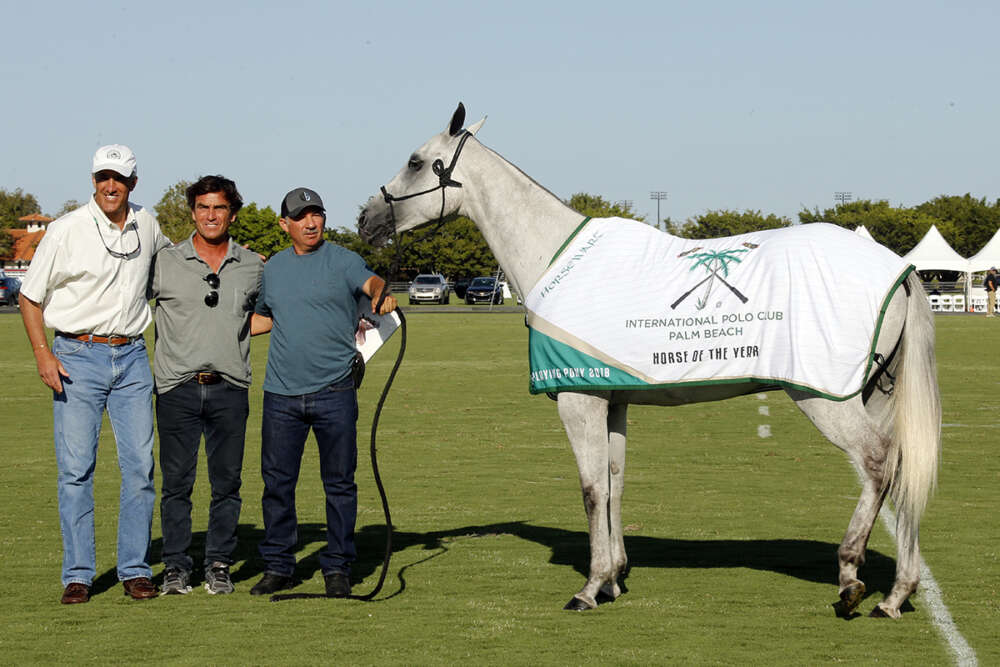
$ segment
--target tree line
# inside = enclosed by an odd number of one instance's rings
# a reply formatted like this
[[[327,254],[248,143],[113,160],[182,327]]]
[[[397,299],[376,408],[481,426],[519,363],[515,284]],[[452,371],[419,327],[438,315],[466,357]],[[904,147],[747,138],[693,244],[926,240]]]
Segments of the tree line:
[[[985,245],[1000,226],[1000,198],[992,202],[967,194],[940,196],[913,207],[893,207],[885,200],[859,200],[828,208],[799,211],[797,224],[827,222],[851,229],[864,224],[875,240],[902,256],[911,250],[934,224],[959,255],[971,257]],[[363,242],[355,231],[328,219],[326,238],[360,254],[374,271],[398,281],[423,272],[440,273],[451,279],[493,274],[498,268],[496,260],[473,221],[460,216],[434,229],[430,227],[405,233],[382,248],[374,248]],[[666,218],[667,231],[680,237],[704,239],[795,225],[789,218],[755,211],[709,210],[679,223]],[[278,214],[270,207],[252,202],[244,206],[230,230],[233,239],[267,257],[291,245],[278,223]],[[165,234],[175,242],[192,234],[193,226],[185,195],[189,182],[180,181],[166,190],[153,209]],[[7,231],[23,216],[42,212],[35,196],[18,188],[12,191],[0,188],[0,256],[11,256],[12,240]],[[564,202],[586,217],[618,217],[645,221],[628,202],[611,202],[598,195],[578,192]],[[76,200],[67,200],[54,218],[81,205]]]

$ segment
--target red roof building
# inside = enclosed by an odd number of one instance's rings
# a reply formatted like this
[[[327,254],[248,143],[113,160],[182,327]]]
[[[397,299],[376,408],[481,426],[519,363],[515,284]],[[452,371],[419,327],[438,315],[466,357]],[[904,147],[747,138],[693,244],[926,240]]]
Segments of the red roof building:
[[[51,218],[38,213],[20,217],[17,221],[26,225],[22,228],[11,228],[5,231],[13,238],[12,251],[8,256],[0,257],[0,262],[4,270],[12,270],[16,273],[27,269],[38,245],[44,235],[47,224],[54,220]]]

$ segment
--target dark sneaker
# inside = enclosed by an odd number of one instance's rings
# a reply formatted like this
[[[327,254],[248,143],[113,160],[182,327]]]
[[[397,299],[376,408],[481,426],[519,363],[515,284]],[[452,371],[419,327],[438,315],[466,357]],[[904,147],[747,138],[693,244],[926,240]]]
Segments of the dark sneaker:
[[[344,598],[350,596],[351,592],[351,586],[349,576],[341,572],[335,572],[324,576],[326,596],[333,598]]]
[[[229,567],[227,564],[220,562],[213,562],[205,571],[205,579],[204,586],[209,594],[228,594],[234,592],[235,588],[230,578]]]
[[[164,578],[160,595],[168,595],[185,594],[189,593],[192,589],[190,585],[190,572],[174,567],[168,567],[164,573]]]
[[[250,594],[255,596],[272,594],[280,590],[291,588],[293,585],[293,577],[266,572],[260,580],[250,589]]]

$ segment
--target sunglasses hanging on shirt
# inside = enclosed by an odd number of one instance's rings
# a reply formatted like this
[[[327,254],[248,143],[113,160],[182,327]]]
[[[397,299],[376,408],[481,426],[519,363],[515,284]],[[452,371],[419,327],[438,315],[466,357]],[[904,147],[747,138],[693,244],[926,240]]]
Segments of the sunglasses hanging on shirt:
[[[217,273],[213,272],[204,277],[204,279],[212,290],[205,296],[204,301],[208,307],[213,308],[217,306],[219,299],[218,289],[220,284],[220,279]]]
[[[93,217],[97,230],[104,246],[108,253],[113,257],[119,259],[127,259],[132,256],[137,254],[141,249],[141,240],[138,232],[137,225],[132,225],[132,229],[135,233],[137,243],[136,248],[129,252],[123,253],[113,250],[109,247],[105,241],[96,217]]]

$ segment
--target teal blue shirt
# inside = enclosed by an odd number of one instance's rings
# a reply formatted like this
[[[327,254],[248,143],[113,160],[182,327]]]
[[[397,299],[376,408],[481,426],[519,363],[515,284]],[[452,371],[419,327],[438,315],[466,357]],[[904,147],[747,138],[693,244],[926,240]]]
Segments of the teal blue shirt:
[[[255,308],[256,312],[273,319],[265,378],[262,389],[272,393],[291,396],[313,393],[345,378],[350,372],[356,348],[354,335],[357,327],[357,310],[364,283],[374,275],[359,255],[327,241],[313,252],[298,256],[291,247],[269,258],[264,266],[262,284]]]

